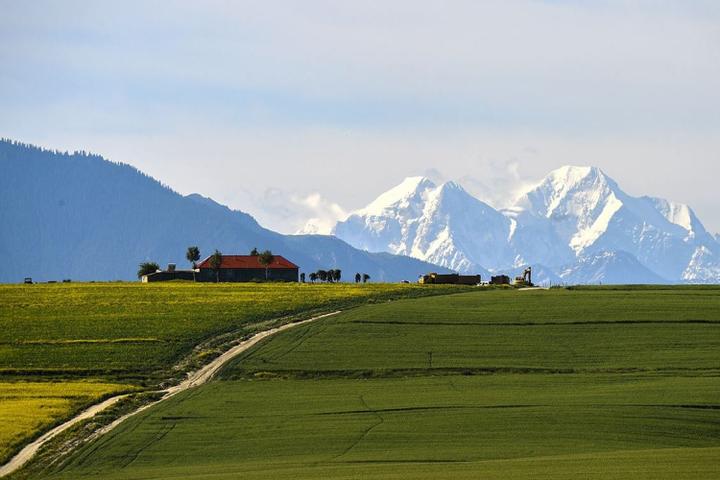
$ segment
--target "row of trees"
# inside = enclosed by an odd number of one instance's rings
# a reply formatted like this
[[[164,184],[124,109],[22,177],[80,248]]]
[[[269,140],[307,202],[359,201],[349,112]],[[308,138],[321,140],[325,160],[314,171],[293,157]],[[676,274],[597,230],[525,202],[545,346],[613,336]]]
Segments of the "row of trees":
[[[366,283],[370,280],[371,276],[365,273],[361,275],[360,273],[356,273],[355,278],[355,283],[360,283],[362,280],[362,283]]]
[[[317,281],[326,282],[331,283],[340,281],[342,272],[338,269],[324,270],[320,269],[315,272],[311,272],[308,276],[309,280],[313,283]],[[300,277],[301,282],[305,283],[306,279],[306,274],[301,272]]]
[[[307,277],[312,284],[318,281],[332,283],[341,281],[341,275],[342,273],[340,269],[322,270],[322,269],[315,272],[311,272],[306,276],[305,272],[300,274],[300,282],[305,283]],[[370,275],[364,274],[356,273],[355,278],[355,283],[365,283],[371,279]]]

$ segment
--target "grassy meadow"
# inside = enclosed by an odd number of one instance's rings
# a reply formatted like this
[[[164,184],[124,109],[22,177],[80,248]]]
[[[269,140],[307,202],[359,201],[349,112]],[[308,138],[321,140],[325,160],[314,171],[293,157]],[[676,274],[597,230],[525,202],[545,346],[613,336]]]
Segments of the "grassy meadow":
[[[182,375],[172,368],[190,354],[196,346],[225,333],[233,333],[226,341],[252,331],[270,321],[282,318],[281,322],[365,303],[459,291],[455,288],[395,284],[333,285],[287,284],[198,284],[186,282],[170,282],[161,284],[115,283],[0,285],[0,462],[27,441],[101,397],[130,387],[153,388],[170,377]],[[215,343],[196,353],[196,362],[220,353]]]
[[[154,284],[122,283],[28,285],[0,285],[0,375],[117,376],[139,381],[166,371],[198,344],[216,335],[242,330],[263,321],[296,315],[310,316],[315,312],[324,312],[368,302],[423,295],[451,290],[446,287],[434,288],[400,284],[332,285],[290,284],[208,284],[184,282],[170,282]]]
[[[59,478],[358,478],[621,479],[703,479],[720,477],[720,288],[650,288],[525,291],[476,290],[462,294],[363,306],[316,323],[288,330],[255,347],[224,369],[219,380],[184,393],[127,421],[108,435],[80,449],[59,466],[29,471],[28,476]]]

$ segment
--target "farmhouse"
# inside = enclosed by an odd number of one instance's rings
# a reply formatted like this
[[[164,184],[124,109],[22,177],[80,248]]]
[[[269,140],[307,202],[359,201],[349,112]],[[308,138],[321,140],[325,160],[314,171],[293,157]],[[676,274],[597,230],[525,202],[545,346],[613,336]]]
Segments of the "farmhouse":
[[[267,267],[267,278],[266,274],[266,267],[261,264],[257,255],[222,255],[222,262],[217,272],[211,267],[211,257],[207,257],[197,265],[196,281],[205,282],[214,282],[218,279],[222,282],[244,282],[256,280],[268,280],[298,282],[299,267],[280,255],[275,255],[272,262]]]
[[[259,262],[259,257],[255,255],[222,255],[222,261],[217,273],[212,267],[210,257],[200,262],[195,270],[179,270],[175,268],[175,264],[169,264],[167,269],[141,276],[142,283],[175,280],[187,280],[201,282],[245,282],[257,280],[264,280],[298,282],[299,267],[281,256],[275,255],[272,262],[267,266],[267,277],[266,273],[266,267]]]

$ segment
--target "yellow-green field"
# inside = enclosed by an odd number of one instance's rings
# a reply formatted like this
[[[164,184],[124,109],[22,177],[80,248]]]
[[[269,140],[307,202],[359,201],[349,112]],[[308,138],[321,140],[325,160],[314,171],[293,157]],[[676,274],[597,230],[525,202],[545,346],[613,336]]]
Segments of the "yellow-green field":
[[[0,462],[4,462],[17,447],[36,435],[40,431],[46,429],[71,412],[88,404],[93,403],[103,397],[118,392],[132,389],[130,385],[88,382],[0,382]]]
[[[118,283],[27,285],[1,285],[0,293],[0,375],[61,375],[65,377],[122,377],[124,381],[143,382],[149,378],[162,379],[163,374],[198,344],[219,334],[239,331],[259,322],[294,315],[306,315],[373,302],[454,291],[459,288],[422,286],[401,284],[323,284],[201,284],[180,282],[158,284]]]

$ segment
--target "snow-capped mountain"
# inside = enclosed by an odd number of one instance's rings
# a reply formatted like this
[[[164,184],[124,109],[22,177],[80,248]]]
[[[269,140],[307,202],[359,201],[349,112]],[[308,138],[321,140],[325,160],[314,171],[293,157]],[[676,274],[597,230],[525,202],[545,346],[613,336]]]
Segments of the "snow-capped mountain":
[[[690,207],[654,197],[631,197],[599,168],[566,166],[553,171],[518,198],[513,207],[499,211],[471,195],[453,181],[437,186],[424,177],[410,177],[343,221],[337,223],[333,233],[354,246],[372,251],[383,251],[412,256],[462,272],[507,271],[527,264],[544,266],[564,281],[569,280],[579,283],[625,279],[629,281],[666,282],[680,281],[695,282],[720,281],[720,244],[704,227]]]
[[[450,182],[437,186],[425,177],[409,177],[397,186],[381,195],[367,207],[352,214],[344,221],[338,222],[333,233],[355,246],[372,251],[385,251],[419,258],[464,272],[484,270],[483,265],[498,262],[512,263],[512,254],[507,241],[513,223],[506,216],[472,196],[456,183]]]
[[[720,256],[703,245],[696,248],[688,265],[682,274],[682,280],[689,283],[717,283],[720,278]]]
[[[706,231],[692,210],[688,206],[650,197],[631,197],[619,188],[618,184],[596,167],[562,167],[552,172],[537,185],[519,198],[517,206],[526,209],[537,218],[547,219],[564,244],[569,246],[578,257],[599,252],[623,251],[632,254],[644,265],[663,278],[680,280],[697,247],[704,245],[711,249],[717,248],[717,243]]]

